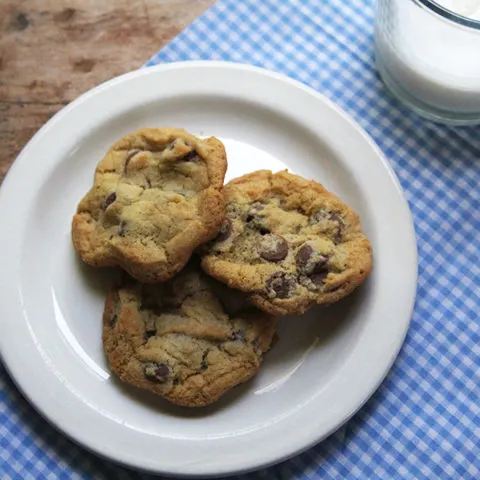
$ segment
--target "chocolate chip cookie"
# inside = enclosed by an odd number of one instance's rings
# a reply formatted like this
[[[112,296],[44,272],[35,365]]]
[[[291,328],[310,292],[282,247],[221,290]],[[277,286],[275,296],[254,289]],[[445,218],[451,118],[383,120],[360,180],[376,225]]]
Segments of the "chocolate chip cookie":
[[[345,296],[362,283],[372,269],[372,256],[370,243],[362,232],[359,218],[355,212],[317,182],[308,180],[285,171],[274,174],[266,170],[251,173],[233,180],[224,187],[224,193],[227,204],[227,216],[216,239],[201,249],[203,269],[210,275],[232,287],[248,293],[251,302],[263,310],[274,315],[300,314],[314,304],[329,304]]]
[[[264,354],[270,347],[276,328],[276,319],[254,308],[246,302],[243,293],[229,289],[203,273],[198,262],[192,260],[172,281],[156,284],[143,284],[131,279],[122,285],[111,290],[106,301],[103,320],[103,345],[111,368],[124,382],[153,392],[176,404],[184,406],[204,406],[214,402],[227,391],[236,385],[246,381],[258,372]]]
[[[126,136],[113,145],[96,168],[93,187],[80,202],[72,223],[72,235],[75,248],[85,262],[94,266],[121,266],[139,281],[148,282],[164,281],[170,278],[185,265],[196,247],[215,236],[224,219],[225,207],[221,190],[227,166],[224,145],[214,137],[202,141],[184,130],[167,128],[149,128]]]

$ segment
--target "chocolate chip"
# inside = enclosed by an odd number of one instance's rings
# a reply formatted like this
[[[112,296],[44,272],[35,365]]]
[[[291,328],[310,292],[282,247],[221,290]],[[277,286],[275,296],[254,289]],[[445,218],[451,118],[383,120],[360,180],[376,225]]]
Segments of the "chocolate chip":
[[[283,260],[287,256],[288,252],[288,245],[285,239],[279,235],[271,234],[267,234],[260,238],[259,240],[257,248],[259,254],[262,259],[272,262],[277,262]]]
[[[109,326],[112,328],[114,328],[118,318],[118,316],[115,312],[111,317],[109,321]]]
[[[144,336],[145,340],[149,340],[147,339],[154,337],[157,332],[156,329],[145,329],[145,333]]]
[[[337,231],[334,236],[333,240],[336,245],[337,245],[340,243],[342,243],[343,237],[343,227],[339,225],[339,227]]]
[[[144,376],[149,380],[158,383],[165,383],[168,379],[170,371],[169,367],[163,363],[152,363],[145,364],[144,369]]]
[[[343,219],[339,213],[335,212],[334,212],[330,214],[330,220],[335,222],[337,225],[337,231],[335,234],[333,239],[335,244],[339,244],[342,241],[345,224],[345,223]]]
[[[124,169],[124,173],[128,172],[127,171],[128,165],[130,161],[136,154],[140,152],[140,150],[136,149],[135,150],[131,150],[128,154],[125,161]]]
[[[109,207],[116,199],[116,192],[113,192],[106,198],[105,203],[105,209]]]
[[[121,221],[119,225],[118,234],[120,237],[124,237],[127,230],[127,222],[123,221]]]
[[[28,17],[25,13],[18,13],[17,15],[12,18],[12,22],[11,23],[13,28],[20,31],[25,30],[30,24]]]
[[[309,276],[309,278],[314,284],[318,286],[323,285],[323,284],[325,280],[328,275],[328,271],[324,270],[313,274]]]
[[[310,217],[310,222],[313,223],[317,223],[326,220],[328,220],[330,214],[326,210],[320,209],[314,212]]]
[[[259,230],[262,235],[264,235],[271,232],[266,223],[266,216],[260,213],[264,209],[264,205],[260,203],[256,202],[250,207],[245,220],[249,227]]]
[[[231,337],[231,340],[236,341],[245,341],[245,335],[243,331],[241,330],[237,330],[239,331],[234,331]]]
[[[226,240],[231,236],[232,230],[232,223],[230,219],[226,218],[223,223],[215,240],[219,242],[222,242]]]
[[[209,351],[210,350],[206,350],[203,355],[202,357],[201,364],[201,368],[202,370],[206,370],[208,367],[207,358]]]
[[[331,220],[339,223],[343,223],[343,220],[339,213],[335,212],[331,212],[333,213],[330,213],[329,218]]]
[[[324,270],[326,266],[328,260],[328,256],[319,253],[315,251],[309,244],[305,243],[300,248],[297,253],[295,257],[296,263],[297,268],[299,272],[306,275],[310,275],[314,273],[318,273]]]
[[[246,221],[248,223],[253,222],[251,221],[255,220],[259,221],[264,218],[264,216],[258,214],[264,209],[264,205],[258,202],[254,202],[251,206],[247,214]]]
[[[296,283],[295,279],[292,275],[282,272],[275,272],[266,282],[266,293],[269,298],[276,298],[283,299],[291,297],[295,293],[296,287]]]
[[[148,187],[148,188],[152,188],[152,184],[150,179],[147,177],[146,180]]]
[[[179,159],[179,160],[187,162],[190,161],[196,161],[200,160],[200,156],[199,155],[195,150],[192,150],[184,156]]]
[[[332,212],[322,209],[318,209],[320,210],[315,211],[311,217],[310,216],[310,220],[312,220],[315,222],[327,221],[331,221],[342,224],[344,223],[342,216],[337,212]]]
[[[327,221],[335,223],[336,230],[333,236],[333,240],[335,244],[341,243],[345,227],[345,222],[343,218],[340,213],[336,212],[330,212],[322,209],[318,209],[310,218],[310,223],[317,223]]]
[[[250,228],[258,230],[261,235],[266,235],[264,234],[270,233],[270,230],[266,224],[265,219],[266,221],[265,217],[257,215],[254,215],[249,221],[247,216],[248,224]]]
[[[310,259],[313,252],[313,248],[309,245],[308,244],[304,244],[297,252],[296,256],[295,256],[297,267],[299,270],[303,270],[303,269]]]

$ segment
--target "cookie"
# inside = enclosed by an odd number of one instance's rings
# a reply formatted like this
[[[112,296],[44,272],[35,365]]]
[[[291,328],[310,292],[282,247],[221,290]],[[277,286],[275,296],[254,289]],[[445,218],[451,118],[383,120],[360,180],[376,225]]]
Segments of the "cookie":
[[[258,372],[264,354],[269,348],[276,331],[276,319],[254,308],[246,302],[241,292],[231,290],[205,275],[197,262],[192,260],[175,278],[165,283],[145,284],[132,280],[111,290],[106,301],[103,319],[103,345],[111,370],[123,381],[131,385],[151,391],[178,405],[193,407],[205,406],[214,402],[231,388],[249,379]]]
[[[72,236],[75,249],[86,263],[97,267],[120,266],[138,280],[145,282],[165,281],[177,273],[187,262],[196,247],[215,236],[224,219],[225,207],[221,190],[227,166],[224,145],[214,137],[202,141],[184,130],[167,128],[149,128],[126,136],[113,145],[96,168],[93,187],[80,202],[72,224]]]
[[[337,301],[348,294],[365,280],[372,268],[372,255],[370,243],[362,232],[359,217],[352,209],[318,183],[284,171],[275,174],[266,170],[251,173],[233,180],[224,187],[224,193],[227,204],[227,216],[216,239],[202,249],[202,266],[206,272],[229,286],[247,293],[252,303],[263,310],[274,315],[301,314],[314,304],[327,304]]]

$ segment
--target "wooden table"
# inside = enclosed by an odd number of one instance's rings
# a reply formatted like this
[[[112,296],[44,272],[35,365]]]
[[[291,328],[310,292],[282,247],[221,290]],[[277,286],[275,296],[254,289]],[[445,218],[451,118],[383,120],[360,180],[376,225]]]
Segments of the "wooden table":
[[[213,4],[213,0],[0,0],[0,183],[17,155],[25,144],[40,127],[57,111],[80,94],[110,78],[139,67],[152,55],[187,26],[207,8]]]

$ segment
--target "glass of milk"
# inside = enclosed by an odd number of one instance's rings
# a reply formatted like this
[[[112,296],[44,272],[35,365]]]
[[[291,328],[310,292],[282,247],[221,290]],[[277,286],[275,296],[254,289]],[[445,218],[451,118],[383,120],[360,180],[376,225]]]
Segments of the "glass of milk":
[[[377,10],[375,30],[375,47],[377,68],[388,89],[405,104],[420,115],[435,121],[457,125],[480,124],[480,0],[377,0]]]

